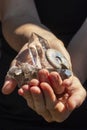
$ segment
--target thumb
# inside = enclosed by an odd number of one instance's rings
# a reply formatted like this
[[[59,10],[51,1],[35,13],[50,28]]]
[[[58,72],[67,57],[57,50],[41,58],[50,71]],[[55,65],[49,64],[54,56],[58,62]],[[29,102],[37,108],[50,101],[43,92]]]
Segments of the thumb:
[[[16,87],[17,83],[16,80],[12,79],[6,79],[2,88],[2,93],[5,94],[9,94],[13,92]]]

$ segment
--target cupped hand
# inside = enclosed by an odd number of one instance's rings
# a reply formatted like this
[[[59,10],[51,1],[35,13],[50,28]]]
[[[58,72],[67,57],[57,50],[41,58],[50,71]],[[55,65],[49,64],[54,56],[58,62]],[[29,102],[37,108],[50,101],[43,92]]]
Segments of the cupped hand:
[[[26,63],[26,62],[30,65],[32,65],[39,68],[40,70],[37,74],[36,78],[32,77],[30,78],[29,82],[25,82],[24,84],[20,84],[22,80],[21,80],[20,76],[16,81],[15,79],[8,76],[6,76],[5,82],[3,88],[2,87],[2,92],[5,94],[10,94],[15,88],[18,84],[19,84],[21,88],[19,88],[18,93],[24,97],[27,102],[28,106],[30,107],[40,115],[46,120],[50,122],[53,121],[61,122],[67,118],[75,108],[81,105],[85,99],[86,95],[86,91],[85,90],[81,84],[79,80],[79,79],[72,75],[70,78],[63,80],[62,79],[58,72],[52,71],[54,72],[50,72],[46,69],[51,67],[49,63],[47,61],[45,55],[45,50],[49,48],[52,48],[60,51],[66,58],[69,62],[71,68],[70,58],[66,50],[62,44],[58,46],[57,43],[51,44],[46,40],[35,34],[33,34],[33,38],[32,36],[29,42],[31,43],[26,43],[18,54],[12,62],[11,65],[11,67],[16,66],[20,66],[20,63]],[[33,60],[32,58],[33,56]]]
[[[74,109],[78,107],[82,104],[85,99],[86,95],[86,91],[85,90],[81,84],[78,78],[74,76],[72,76],[68,79],[65,79],[63,82],[60,76],[57,72],[53,72],[49,73],[48,70],[44,69],[42,70],[40,70],[38,76],[39,74],[39,80],[35,79],[31,80],[31,82],[27,85],[22,86],[19,90],[18,93],[22,96],[24,97],[27,102],[28,106],[38,113],[40,115],[47,121],[50,122],[54,121],[59,122],[61,122],[68,118]]]

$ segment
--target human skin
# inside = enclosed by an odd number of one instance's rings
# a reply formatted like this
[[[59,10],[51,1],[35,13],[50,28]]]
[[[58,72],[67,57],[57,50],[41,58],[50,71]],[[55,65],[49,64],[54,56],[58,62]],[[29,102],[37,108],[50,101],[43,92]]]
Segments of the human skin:
[[[52,72],[47,71],[49,70],[43,69],[38,72],[38,79],[32,79],[29,83],[22,86],[21,87],[18,91],[19,95],[20,95],[25,98],[29,107],[31,108],[44,118],[46,121],[50,122],[54,121],[59,122],[61,122],[68,118],[71,113],[73,110],[81,105],[85,99],[86,95],[86,91],[85,90],[81,84],[78,78],[73,75],[68,79],[62,80],[62,79],[58,73],[54,71]],[[6,94],[10,94],[15,88],[17,84],[17,83],[15,80],[11,79],[7,79],[2,90],[3,93]],[[24,60],[22,54],[27,48],[27,45],[25,44],[22,49],[19,53],[17,57],[17,58],[13,60],[12,65],[15,65],[17,61],[15,60],[18,59],[20,59],[20,61],[25,61],[25,57]],[[28,56],[25,53],[26,57]],[[28,63],[27,59],[26,60]]]
[[[57,72],[51,72],[50,74],[48,70],[39,70],[41,71],[37,74],[40,75],[44,75],[37,79],[32,79],[29,84],[31,85],[25,85],[21,87],[18,91],[18,93],[24,97],[27,102],[28,106],[38,113],[39,114],[46,120],[49,122],[54,121],[60,122],[65,120],[71,113],[76,107],[81,105],[85,99],[86,95],[86,92],[79,80],[78,78],[73,75],[70,78],[63,81],[62,80],[60,76]],[[21,54],[23,49],[24,51],[33,31],[47,40],[51,48],[55,48],[61,52],[66,58],[68,60],[72,70],[72,67],[70,57],[62,42],[52,33],[43,25],[41,23],[38,16],[33,0],[14,0],[2,0],[0,4],[1,5],[0,18],[2,24],[2,28],[3,34],[8,43],[12,48],[18,52],[18,56],[19,56],[21,51]],[[3,94],[10,94],[15,88],[17,84],[16,80],[10,79],[6,79],[2,89]],[[62,87],[66,88],[67,91],[61,94],[55,92],[58,92],[59,86],[62,90]],[[11,62],[11,66],[15,63],[15,59]],[[50,82],[53,78],[54,82]],[[32,10],[31,12],[31,8],[32,6]],[[68,100],[65,99],[69,98],[68,99]],[[55,84],[52,83],[57,83]]]

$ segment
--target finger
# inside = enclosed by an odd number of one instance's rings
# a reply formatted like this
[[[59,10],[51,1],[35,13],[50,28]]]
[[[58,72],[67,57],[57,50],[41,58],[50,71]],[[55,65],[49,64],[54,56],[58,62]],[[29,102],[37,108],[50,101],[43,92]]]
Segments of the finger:
[[[39,86],[39,80],[35,79],[32,79],[29,83],[30,88],[32,86]]]
[[[59,111],[63,110],[62,111],[63,111],[64,107],[65,108],[64,104],[61,102],[59,101],[58,103],[58,100],[57,100],[55,95],[54,92],[49,84],[45,83],[41,83],[41,86],[40,84],[42,91],[43,91],[46,102],[46,107],[50,113],[52,117],[53,122],[54,121],[60,122],[65,118],[61,116],[64,116],[60,113],[63,113]]]
[[[39,71],[38,75],[40,82],[45,82],[49,83],[49,79],[48,78],[49,74],[48,70],[44,69],[43,69]]]
[[[46,105],[47,109],[51,110],[55,108],[53,107],[60,102],[61,102],[61,100],[57,100],[57,99],[53,90],[49,84],[45,83],[41,83],[41,85],[40,86],[43,91],[46,102]],[[63,102],[61,106],[63,106],[60,108],[64,107],[64,106]]]
[[[46,107],[49,111],[52,117],[52,120],[59,122],[62,122],[64,120],[70,115],[71,111],[67,109],[66,104],[63,104],[65,103],[60,100],[57,100],[55,95],[54,92],[49,84],[45,83],[41,83],[41,85],[40,85],[44,95],[46,102]]]
[[[12,79],[6,79],[2,88],[2,93],[5,94],[9,94],[13,92],[16,87],[17,83],[16,80]]]
[[[31,92],[34,103],[35,110],[39,115],[43,116],[46,121],[51,122],[52,120],[52,118],[50,112],[46,109],[45,105],[45,101],[42,93],[39,87],[35,86],[34,86],[30,88],[30,92]]]
[[[62,85],[66,87],[66,88],[72,85],[73,77],[72,79],[72,75],[70,78],[63,80]]]
[[[2,93],[5,94],[9,94],[13,92],[17,85],[17,83],[15,79],[9,78],[7,77],[9,76],[6,76],[3,87],[2,88]],[[14,59],[11,63],[10,67],[11,66],[15,66],[16,64],[16,60]]]
[[[67,119],[71,112],[71,111],[67,109],[65,104],[64,104],[60,101],[58,101],[58,102],[52,110],[50,110],[50,112],[54,121],[58,122],[62,122],[66,119]]]
[[[29,85],[26,85],[22,86],[22,87],[19,91],[20,96],[21,95],[26,99],[28,106],[34,110],[35,108],[34,103],[31,92],[30,91],[30,87],[34,86],[38,86],[39,85],[39,81],[36,79],[32,79],[29,83]]]
[[[60,94],[63,93],[65,88],[63,87],[65,86],[61,86],[62,84],[62,80],[59,74],[60,73],[55,72],[51,72],[49,75],[50,82],[53,89],[56,94]]]
[[[29,86],[30,85],[26,84],[24,85],[20,88],[18,90],[18,94],[22,96],[25,96],[25,93],[29,91]]]
[[[68,100],[68,109],[73,110],[81,105],[85,99],[86,95],[86,91],[82,89],[80,89],[73,91],[73,92],[69,99]]]
[[[66,86],[66,89],[70,95],[70,96],[68,100],[68,105],[69,109],[73,110],[77,107],[78,107],[82,104],[86,97],[86,92],[82,85],[81,84],[78,78],[74,77],[73,76],[73,80],[71,86]]]
[[[24,85],[18,90],[18,94],[22,96],[27,102],[27,105],[34,110],[35,106],[34,108],[34,105],[33,99],[31,93],[29,89],[30,89],[29,85]]]
[[[45,100],[46,108],[49,110],[53,108],[57,100],[54,92],[52,88],[48,83],[44,82],[40,84],[40,86],[42,90]]]

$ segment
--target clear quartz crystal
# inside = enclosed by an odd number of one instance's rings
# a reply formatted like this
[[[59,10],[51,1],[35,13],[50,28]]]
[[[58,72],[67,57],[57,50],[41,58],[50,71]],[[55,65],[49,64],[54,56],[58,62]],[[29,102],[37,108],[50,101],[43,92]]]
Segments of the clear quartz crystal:
[[[43,68],[48,69],[49,72],[53,71],[57,71],[59,74],[60,72],[60,74],[63,79],[66,78],[70,77],[72,74],[72,73],[69,69],[69,64],[65,57],[58,51],[50,48],[47,42],[48,41],[38,35],[34,33],[33,33],[31,37],[30,42],[28,46],[29,54],[28,54],[30,59],[31,59],[32,64],[26,61],[27,62],[23,62],[17,61],[17,65],[11,67],[7,73],[7,77],[15,79],[17,82],[19,87],[21,87],[21,85],[29,83],[30,80],[34,78],[35,78],[39,77],[37,75],[39,70]],[[41,58],[39,55],[41,51],[41,49],[39,53],[38,51],[40,48],[38,50],[37,45],[40,47],[41,46],[42,46],[43,52],[43,54]],[[32,47],[31,45],[32,43]],[[37,43],[39,44],[36,44]]]

